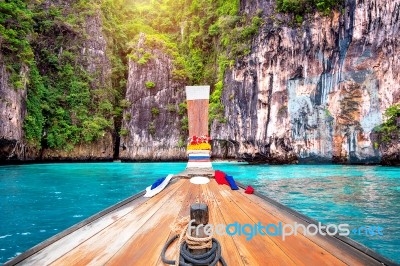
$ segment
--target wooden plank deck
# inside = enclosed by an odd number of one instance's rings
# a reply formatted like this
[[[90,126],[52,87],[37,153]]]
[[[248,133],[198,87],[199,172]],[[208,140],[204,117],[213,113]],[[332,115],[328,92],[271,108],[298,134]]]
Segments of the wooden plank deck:
[[[299,218],[287,212],[255,195],[244,194],[243,189],[232,192],[228,186],[219,186],[213,178],[207,185],[194,185],[187,179],[181,179],[177,178],[161,193],[152,198],[148,199],[141,197],[131,201],[77,229],[69,230],[62,238],[37,248],[7,263],[9,265],[163,265],[160,258],[161,250],[168,239],[172,237],[171,226],[182,217],[188,216],[190,205],[197,202],[208,204],[209,210],[210,224],[228,224],[236,222],[241,224],[272,223],[290,223],[299,222]],[[228,236],[215,236],[220,242],[222,246],[222,255],[229,265],[383,265],[380,261],[333,237],[326,237],[318,236],[308,237],[300,235],[287,237],[284,241],[279,237],[255,235],[252,240],[246,240],[246,236],[242,235]],[[176,249],[172,247],[167,253],[168,258],[175,258]]]

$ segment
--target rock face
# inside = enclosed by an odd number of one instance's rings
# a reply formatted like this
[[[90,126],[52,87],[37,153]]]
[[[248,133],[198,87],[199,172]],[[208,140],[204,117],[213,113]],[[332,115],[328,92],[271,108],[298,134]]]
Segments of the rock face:
[[[83,43],[83,47],[81,51],[81,62],[85,68],[94,78],[91,84],[92,89],[95,89],[99,87],[104,87],[111,86],[111,64],[109,59],[107,55],[107,42],[105,37],[103,33],[103,24],[101,15],[100,10],[96,10],[96,13],[90,16],[87,16],[85,22],[85,33],[87,37]]]
[[[86,38],[83,42],[79,62],[84,68],[93,78],[91,82],[91,90],[95,90],[101,87],[111,86],[111,64],[106,53],[107,49],[107,42],[102,30],[102,19],[100,11],[98,10],[92,15],[85,17],[85,30]],[[93,160],[97,161],[102,160],[112,160],[114,153],[114,142],[115,140],[110,129],[101,139],[100,139],[91,143],[85,143],[77,145],[70,151],[47,149],[43,149],[41,155],[41,160],[59,160],[76,161]]]
[[[111,130],[108,132],[99,140],[89,144],[83,144],[75,146],[71,151],[44,149],[40,151],[28,146],[24,138],[23,124],[26,113],[26,105],[27,89],[14,89],[9,81],[9,76],[0,53],[0,162],[12,161],[39,160],[112,160],[114,152],[114,140]],[[95,90],[100,87],[105,87],[110,86],[111,80],[111,65],[106,54],[107,43],[102,32],[102,23],[101,14],[98,10],[94,14],[85,17],[85,38],[82,43],[81,53],[79,57],[80,63],[93,77],[90,89]],[[69,8],[73,1],[68,2],[64,1],[48,2],[42,3],[46,6],[56,5],[62,8]],[[22,74],[26,76],[30,69],[25,67]]]
[[[22,89],[14,89],[9,83],[9,75],[3,62],[1,53],[0,56],[0,162],[10,160],[25,160],[27,156],[24,143],[23,123],[26,111],[25,103],[26,99],[26,88]],[[23,72],[28,72],[24,67]]]
[[[345,9],[341,13],[335,12],[328,18],[317,14],[309,18],[298,27],[288,27],[288,18],[283,15],[273,14],[273,3],[243,1],[241,5],[242,12],[252,13],[259,8],[264,10],[265,25],[261,28],[258,36],[254,40],[250,54],[237,62],[233,69],[227,72],[222,100],[227,120],[225,124],[214,123],[211,135],[214,140],[214,156],[229,157],[237,156],[251,162],[277,163],[316,162],[361,163],[379,163],[384,156],[398,157],[399,149],[393,148],[379,150],[377,143],[372,142],[371,135],[372,129],[382,122],[382,114],[387,107],[400,102],[400,28],[400,4],[396,1],[372,0],[347,0]]]
[[[186,145],[186,138],[181,129],[181,118],[178,113],[179,110],[178,105],[185,101],[184,85],[174,80],[172,76],[173,65],[170,57],[160,50],[146,48],[144,44],[145,40],[145,36],[141,34],[136,50],[141,52],[136,57],[144,60],[135,60],[129,59],[129,68],[126,98],[132,105],[124,111],[124,119],[122,123],[122,129],[127,131],[126,136],[121,136],[120,151],[120,159],[134,161],[141,160],[157,161],[162,160],[182,160],[187,158],[185,150],[181,145]],[[151,56],[147,61],[145,60],[146,54]]]
[[[76,146],[70,151],[61,150],[57,150],[43,149],[40,159],[44,161],[109,161],[113,160],[113,138],[111,133],[107,133],[104,137],[92,143],[82,144]]]
[[[400,166],[400,143],[399,139],[395,139],[397,140],[387,144],[382,145],[381,144],[380,149],[382,153],[382,158],[381,162],[383,165],[396,166]]]

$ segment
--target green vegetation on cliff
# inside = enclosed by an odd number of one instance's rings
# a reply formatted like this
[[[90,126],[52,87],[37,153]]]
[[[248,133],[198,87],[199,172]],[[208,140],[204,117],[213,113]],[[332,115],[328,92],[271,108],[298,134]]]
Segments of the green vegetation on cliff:
[[[27,113],[24,123],[25,136],[31,145],[38,147],[42,146],[57,149],[72,149],[74,145],[84,141],[89,142],[97,139],[105,134],[106,130],[111,130],[113,105],[111,101],[112,89],[103,87],[95,81],[95,73],[89,74],[84,65],[86,64],[81,53],[83,43],[87,37],[84,28],[85,18],[90,12],[89,1],[73,1],[65,7],[38,2],[33,3],[28,6],[25,1],[14,0],[0,3],[0,10],[1,52],[3,56],[3,60],[11,74],[11,81],[16,89],[22,89],[26,82],[28,91],[27,104]],[[24,68],[28,71],[24,74]],[[78,12],[81,17],[77,17]]]
[[[17,0],[12,1],[4,1],[0,2],[0,49],[3,56],[2,60],[5,64],[10,74],[10,81],[15,88],[20,89],[24,87],[24,84],[28,78],[26,76],[26,67],[31,65],[33,63],[34,55],[29,41],[30,35],[33,29],[33,24],[32,13],[28,8],[25,1]]]
[[[325,14],[329,14],[333,9],[338,7],[342,5],[344,1],[342,0],[277,0],[277,7],[278,11],[283,12],[292,13],[297,16],[301,16],[307,13],[310,13],[316,10]]]
[[[392,140],[399,140],[400,138],[400,104],[399,104],[391,106],[387,109],[386,110],[384,114],[385,120],[386,121],[376,128],[375,127],[375,132],[378,132],[380,135],[380,141],[384,143],[390,142]]]

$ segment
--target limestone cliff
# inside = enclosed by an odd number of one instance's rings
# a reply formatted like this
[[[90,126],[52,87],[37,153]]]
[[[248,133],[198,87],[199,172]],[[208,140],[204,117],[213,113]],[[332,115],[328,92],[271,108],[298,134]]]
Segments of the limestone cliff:
[[[114,140],[112,127],[97,141],[75,145],[72,149],[50,149],[44,144],[40,150],[28,144],[24,130],[24,120],[27,113],[27,107],[26,102],[29,95],[27,83],[29,83],[29,67],[23,65],[20,75],[24,82],[24,88],[18,89],[13,87],[3,56],[0,53],[0,162],[35,160],[112,160],[114,151]],[[107,43],[102,31],[102,16],[98,8],[85,15],[81,15],[83,28],[73,31],[72,26],[57,19],[53,23],[54,31],[49,30],[45,33],[31,32],[26,41],[35,42],[35,61],[41,64],[39,68],[45,76],[51,67],[42,63],[43,50],[49,53],[55,47],[56,39],[63,37],[64,41],[53,60],[59,59],[61,54],[71,46],[79,47],[76,55],[72,55],[77,58],[75,63],[83,68],[91,78],[90,87],[91,94],[98,98],[110,96],[95,95],[99,88],[110,87],[111,66],[107,54]],[[77,1],[44,1],[38,4],[42,16],[50,12],[60,11],[64,18],[74,12],[73,6]],[[42,138],[46,138],[46,130],[44,130]],[[47,23],[51,23],[51,17],[47,18]],[[0,35],[0,48],[2,39]],[[54,64],[59,66],[59,61]]]
[[[107,53],[107,42],[102,30],[102,19],[100,11],[96,10],[91,16],[85,16],[84,29],[84,34],[85,36],[82,42],[82,46],[79,57],[79,62],[92,77],[92,80],[90,86],[92,91],[96,91],[99,88],[111,86],[111,65]],[[74,146],[72,150],[58,150],[46,148],[42,150],[40,158],[42,160],[65,160],[69,161],[94,160],[112,160],[114,153],[114,138],[111,130],[109,130],[99,139],[90,143],[82,143]]]
[[[382,122],[382,114],[387,107],[400,102],[400,38],[400,19],[400,3],[396,1],[372,0],[347,0],[344,9],[327,17],[316,14],[309,17],[299,26],[289,26],[291,18],[285,15],[274,13],[274,3],[243,1],[241,6],[242,12],[252,13],[261,8],[264,12],[264,24],[258,36],[253,40],[251,53],[242,60],[238,60],[232,70],[227,71],[222,99],[227,120],[225,124],[214,123],[211,133],[214,143],[214,155],[232,157],[237,156],[251,162],[284,163],[306,162],[369,163],[379,163],[382,156],[377,144],[371,138],[372,130]],[[388,152],[398,156],[399,149],[382,149],[385,158]]]
[[[177,160],[186,159],[185,148],[181,146],[187,143],[181,128],[181,119],[178,105],[184,101],[185,97],[183,84],[173,79],[172,75],[173,65],[171,58],[164,52],[156,48],[146,48],[145,43],[145,36],[141,35],[138,43],[134,50],[137,51],[135,55],[135,59],[129,59],[129,68],[126,98],[132,105],[125,110],[122,126],[125,135],[121,136],[120,153],[121,160],[147,160],[151,161],[166,160]]]
[[[3,62],[1,52],[0,55],[0,161],[20,159],[25,159],[25,149],[23,136],[23,130],[22,128],[26,110],[25,108],[26,94],[26,86],[22,89],[14,89],[10,84],[9,79],[9,75]],[[28,69],[24,68],[24,73],[26,73]]]

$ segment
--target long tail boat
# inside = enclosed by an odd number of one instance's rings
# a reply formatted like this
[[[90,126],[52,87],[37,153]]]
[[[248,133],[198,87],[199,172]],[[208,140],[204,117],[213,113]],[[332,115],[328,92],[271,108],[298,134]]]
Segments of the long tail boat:
[[[319,224],[318,222],[287,207],[259,193],[249,194],[244,193],[244,186],[239,183],[239,190],[232,190],[229,186],[216,184],[210,158],[210,149],[198,149],[189,145],[188,154],[189,160],[187,168],[184,172],[176,174],[167,187],[156,195],[150,198],[143,197],[145,190],[100,212],[43,242],[7,262],[6,265],[163,265],[161,251],[169,239],[174,236],[171,226],[182,218],[188,215],[192,204],[203,203],[208,206],[209,224],[257,224],[261,222],[265,224],[302,224],[306,226]],[[250,239],[244,234],[214,236],[221,245],[222,255],[228,265],[394,265],[396,264],[364,246],[344,236],[323,234],[308,235],[300,234],[285,237],[258,234]],[[199,137],[208,135],[208,105],[210,88],[206,86],[186,87],[189,124],[189,135]],[[195,184],[189,181],[194,175],[210,179],[207,184]],[[179,249],[174,244],[166,253],[167,257],[174,258]]]

